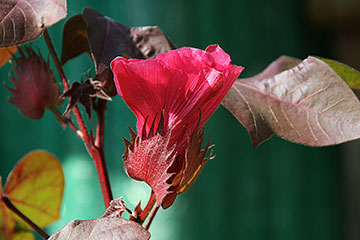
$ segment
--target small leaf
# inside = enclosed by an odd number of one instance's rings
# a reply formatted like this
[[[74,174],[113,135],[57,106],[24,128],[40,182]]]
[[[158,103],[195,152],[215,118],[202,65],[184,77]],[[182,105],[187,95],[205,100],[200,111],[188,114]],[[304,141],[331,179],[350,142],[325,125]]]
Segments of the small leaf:
[[[14,74],[9,75],[11,81],[15,88],[14,90],[8,86],[5,87],[12,93],[13,97],[9,99],[9,102],[18,108],[21,113],[26,117],[34,120],[42,118],[45,110],[51,106],[61,104],[58,98],[60,94],[59,88],[52,71],[49,62],[45,61],[40,53],[38,54],[30,47],[26,46],[19,49],[20,57],[13,57],[12,68],[13,66]],[[14,61],[17,64],[13,64]]]
[[[330,66],[351,88],[359,90],[360,88],[360,72],[344,64],[337,61],[318,57],[321,60]]]
[[[17,46],[12,46],[10,47],[4,48],[0,48],[0,67],[7,63],[8,61],[13,55],[17,50]]]
[[[115,217],[105,217],[96,219],[88,220],[74,220],[70,222],[57,232],[50,237],[49,240],[76,240],[83,239],[124,240],[146,240],[150,239],[150,233],[144,228],[136,222],[121,218]]]
[[[64,186],[64,177],[60,163],[55,157],[44,151],[35,151],[28,154],[23,158],[19,162],[9,175],[4,189],[4,193],[18,209],[40,227],[44,227],[60,218],[60,207],[62,199]],[[16,222],[23,226],[27,223],[15,216]],[[15,217],[12,213],[11,218]]]
[[[67,115],[76,103],[81,103],[85,108],[86,112],[88,115],[89,119],[91,119],[92,112],[93,106],[93,98],[97,97],[106,100],[111,100],[111,99],[103,90],[101,86],[101,82],[97,81],[94,81],[90,78],[84,82],[80,83],[78,82],[74,82],[69,90],[67,90],[63,95],[62,93],[61,98],[69,97],[70,101],[63,115]]]
[[[257,76],[253,78],[237,80],[223,101],[223,105],[230,110],[235,117],[244,125],[249,132],[253,143],[255,147],[268,138],[274,133],[283,138],[293,142],[313,146],[323,146],[337,144],[359,138],[360,134],[360,103],[352,91],[340,77],[325,62],[313,57],[309,57],[295,67],[277,74],[269,74],[263,78]]]
[[[121,198],[112,200],[110,203],[109,207],[107,208],[105,213],[103,217],[121,217],[121,216],[124,211],[126,211],[126,207],[125,204],[121,196]]]
[[[0,14],[0,26],[2,30],[0,32],[0,47],[5,47],[15,45],[33,40],[39,37],[44,29],[54,24],[67,16],[67,4],[66,0],[54,0],[50,1],[46,0],[8,0],[0,2],[0,9],[2,10]]]
[[[87,36],[88,36],[91,53],[97,70],[101,62],[108,67],[113,58],[124,55],[135,58],[144,58],[144,56],[138,49],[135,44],[130,37],[130,28],[124,25],[118,23],[114,21],[109,18],[105,17],[101,14],[93,9],[89,8],[84,8],[83,13],[83,17],[87,25]]]
[[[172,42],[168,38],[161,30],[161,29],[156,26],[145,26],[143,27],[136,27],[130,28],[130,34],[132,39],[136,44],[138,48],[147,58],[156,57],[160,53],[164,53],[176,48]]]
[[[90,55],[90,50],[87,36],[86,31],[87,26],[81,14],[78,14],[68,19],[64,26],[63,30],[62,43],[61,64],[63,65],[69,60],[76,57],[85,52],[88,52]]]

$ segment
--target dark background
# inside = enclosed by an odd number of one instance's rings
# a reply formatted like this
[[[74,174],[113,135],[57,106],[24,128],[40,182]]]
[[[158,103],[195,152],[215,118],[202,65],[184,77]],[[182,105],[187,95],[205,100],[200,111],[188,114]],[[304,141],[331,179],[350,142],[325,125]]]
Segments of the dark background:
[[[275,137],[253,149],[247,132],[227,110],[221,106],[206,124],[206,134],[215,145],[215,159],[209,162],[192,188],[178,198],[170,209],[158,213],[151,228],[152,239],[241,239],[254,240],[271,239],[282,240],[313,239],[319,240],[358,239],[359,209],[355,200],[357,182],[350,177],[359,175],[351,166],[353,155],[350,149],[357,149],[357,142],[334,147],[314,148],[297,145]],[[92,7],[119,22],[131,26],[158,25],[178,47],[189,46],[205,49],[208,45],[216,43],[231,55],[233,63],[246,67],[240,77],[249,77],[259,72],[282,54],[304,59],[310,54],[340,60],[359,69],[359,29],[358,18],[359,0],[327,1],[255,0],[251,1],[239,0],[228,1],[202,0],[147,1],[143,0],[81,1],[68,1],[68,17],[79,14],[84,6]],[[2,86],[0,90],[1,176],[5,178],[16,162],[27,153],[35,149],[44,149],[56,155],[63,164],[66,180],[64,203],[62,209],[62,219],[46,230],[51,234],[73,219],[97,218],[103,214],[104,208],[95,168],[82,143],[69,129],[62,130],[50,113],[46,113],[43,119],[36,121],[25,119],[7,100],[11,94]],[[106,123],[106,155],[115,198],[123,196],[128,207],[133,208],[141,199],[145,205],[150,190],[146,185],[129,179],[123,170],[122,157],[124,150],[122,137],[129,137],[127,126],[135,127],[136,119],[120,97],[115,97],[109,105]],[[67,63],[64,68],[70,82],[81,80],[92,67],[89,55],[84,55]],[[61,48],[61,33],[65,19],[49,29],[59,55]],[[31,44],[40,48],[44,56],[49,56],[42,37]],[[7,65],[0,70],[1,81],[9,83],[7,73],[11,68]],[[346,10],[346,14],[338,14],[340,8]]]

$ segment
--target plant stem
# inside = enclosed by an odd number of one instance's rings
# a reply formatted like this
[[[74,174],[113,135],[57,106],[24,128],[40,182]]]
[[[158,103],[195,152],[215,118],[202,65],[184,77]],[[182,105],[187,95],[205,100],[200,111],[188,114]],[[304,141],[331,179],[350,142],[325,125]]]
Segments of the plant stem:
[[[104,157],[103,159],[104,154],[100,154],[105,150],[94,146],[93,138],[90,137],[85,125],[84,121],[77,106],[73,106],[73,110],[76,118],[82,135],[81,139],[82,138],[89,153],[94,160],[99,179],[100,184],[105,206],[107,209],[112,199],[112,194],[109,182],[110,182],[108,176],[105,161]],[[69,89],[69,85],[62,68],[61,64],[57,55],[50,37],[46,28],[44,32],[44,37],[50,53],[61,79],[64,86],[64,90],[66,91]],[[79,135],[76,130],[77,135]]]
[[[65,91],[67,91],[69,88],[68,82],[66,78],[60,62],[55,50],[54,45],[53,45],[47,29],[45,29],[43,35],[49,50],[55,65],[63,83]]]
[[[103,195],[105,194],[106,195],[108,200],[108,205],[113,198],[110,183],[107,169],[105,159],[104,145],[105,123],[106,101],[101,99],[98,99],[97,114],[98,119],[97,120],[97,128],[96,133],[95,146],[98,150],[100,156],[101,157],[95,160],[95,165],[98,165],[97,169],[99,169],[98,171],[99,179],[104,187],[103,189],[102,187]],[[106,201],[105,204],[106,206]]]
[[[148,230],[158,210],[160,206],[158,203],[156,203],[150,214],[147,222],[144,227],[147,231]]]
[[[149,214],[151,210],[154,206],[156,202],[156,198],[154,192],[152,191],[149,199],[147,204],[143,210],[140,214],[139,219],[141,225],[145,220]]]
[[[54,106],[50,106],[48,109],[53,113],[55,117],[62,126],[63,124],[70,127],[79,137],[83,139],[83,135],[81,131],[75,126],[71,119],[67,118],[64,118],[57,108]]]
[[[28,224],[45,239],[49,239],[47,238],[51,237],[38,226],[21,212],[20,210],[15,207],[8,197],[3,194],[2,196],[2,200],[8,208],[9,209],[23,220]]]

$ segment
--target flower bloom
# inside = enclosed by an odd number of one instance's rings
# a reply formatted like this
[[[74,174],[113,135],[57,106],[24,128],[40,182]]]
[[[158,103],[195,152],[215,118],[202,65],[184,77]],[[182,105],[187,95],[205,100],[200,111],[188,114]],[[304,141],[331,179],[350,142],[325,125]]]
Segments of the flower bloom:
[[[185,157],[191,138],[197,129],[202,129],[205,123],[217,108],[243,69],[243,67],[232,65],[230,57],[217,45],[211,45],[205,51],[198,49],[185,47],[160,54],[155,58],[143,60],[137,59],[127,59],[120,57],[115,58],[111,64],[114,75],[114,80],[117,91],[137,117],[137,131],[140,136],[142,132],[150,132],[153,124],[157,127],[160,123],[163,137],[169,135],[167,148],[174,150],[177,160],[181,162]],[[140,177],[132,176],[127,171],[130,176],[136,179],[147,180]],[[199,111],[202,115],[199,120]],[[139,137],[144,139],[144,134]],[[144,163],[144,167],[150,165]]]
[[[60,92],[48,62],[46,62],[40,54],[38,55],[31,47],[26,47],[25,50],[27,52],[28,58],[20,47],[18,52],[22,55],[19,58],[13,57],[16,65],[12,64],[15,74],[9,76],[15,88],[15,90],[7,86],[8,90],[13,94],[13,98],[9,98],[9,102],[16,106],[25,117],[32,119],[40,119],[43,115],[46,108],[59,103],[59,99],[58,99]],[[16,75],[18,81],[16,81],[15,75]]]

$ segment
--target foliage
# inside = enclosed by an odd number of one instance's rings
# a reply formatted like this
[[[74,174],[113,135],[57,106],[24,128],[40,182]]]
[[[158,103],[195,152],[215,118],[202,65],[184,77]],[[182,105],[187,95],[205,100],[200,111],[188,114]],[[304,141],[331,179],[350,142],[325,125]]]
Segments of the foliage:
[[[0,4],[1,9],[0,56],[0,66],[12,56],[13,66],[18,82],[14,75],[10,77],[15,89],[7,88],[15,96],[9,100],[24,116],[33,119],[40,119],[48,108],[63,127],[69,126],[84,143],[96,166],[107,212],[100,218],[89,220],[73,220],[49,239],[150,239],[149,227],[160,206],[167,208],[171,206],[177,195],[186,191],[194,182],[209,159],[213,159],[210,142],[202,149],[204,126],[221,102],[247,129],[255,147],[274,134],[293,142],[310,146],[324,146],[338,144],[359,138],[360,103],[351,88],[358,89],[360,85],[360,73],[344,64],[331,60],[311,56],[303,60],[282,56],[257,75],[246,79],[237,79],[243,68],[231,64],[230,56],[217,45],[211,45],[205,51],[189,47],[177,48],[157,26],[130,27],[120,24],[91,8],[84,8],[83,12],[68,19],[64,26],[63,32],[61,60],[57,56],[47,29],[67,15],[67,4],[65,0],[39,1],[11,0]],[[36,151],[27,155],[17,164],[6,183],[0,204],[0,237],[7,239],[33,239],[28,223],[44,237],[49,238],[40,228],[58,219],[64,184],[63,173],[57,159],[44,151]],[[152,189],[147,205],[142,210],[140,202],[134,210],[129,210],[121,199],[113,200],[104,153],[105,116],[108,101],[117,94],[121,96],[138,119],[137,134],[130,129],[131,141],[125,140],[126,151],[123,156],[125,172],[133,179],[145,181]],[[90,54],[96,70],[94,77],[90,73],[85,81],[73,83],[70,88],[62,66],[83,53]],[[49,64],[29,46],[17,46],[37,38],[43,34],[63,85],[63,90],[59,88]],[[96,112],[96,130],[86,124],[78,107],[78,103],[83,105],[89,118]],[[58,98],[70,98],[64,115],[56,108],[64,103]],[[130,215],[129,220],[121,217],[126,210]],[[20,58],[13,55],[19,49]]]

